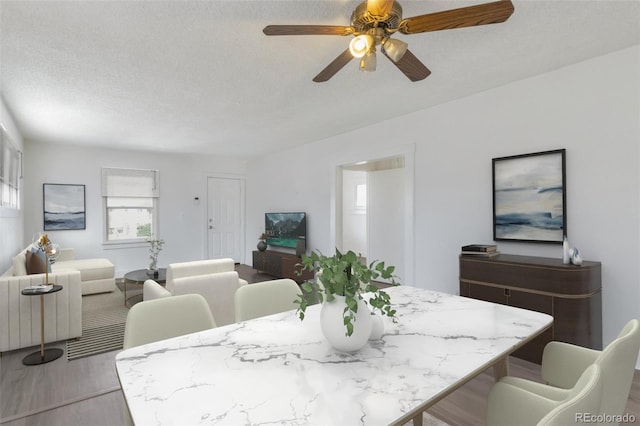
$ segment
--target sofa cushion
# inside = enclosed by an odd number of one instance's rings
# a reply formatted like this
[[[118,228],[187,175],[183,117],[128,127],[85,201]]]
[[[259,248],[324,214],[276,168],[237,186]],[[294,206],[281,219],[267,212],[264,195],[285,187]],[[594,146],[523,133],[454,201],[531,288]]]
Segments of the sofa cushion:
[[[41,256],[37,253],[32,251],[26,251],[26,270],[28,275],[45,273],[46,271],[45,263]]]
[[[108,259],[102,258],[97,258],[95,259],[80,259],[58,262],[52,265],[53,272],[57,272],[69,270],[80,270],[82,282],[104,279],[105,278],[113,278],[115,275],[115,267]]]
[[[27,275],[26,262],[26,250],[23,250],[17,255],[12,259],[13,273],[14,276],[22,276]]]
[[[41,260],[43,265],[47,265],[48,264],[48,272],[50,273],[52,272],[51,265],[53,262],[50,258],[48,263],[47,262],[47,258],[44,251],[43,250],[33,246],[29,248],[28,247],[26,251],[27,255],[30,252],[36,254]],[[27,271],[29,274],[29,268],[27,265]],[[44,271],[41,272],[44,273]],[[28,262],[28,257],[27,260]]]

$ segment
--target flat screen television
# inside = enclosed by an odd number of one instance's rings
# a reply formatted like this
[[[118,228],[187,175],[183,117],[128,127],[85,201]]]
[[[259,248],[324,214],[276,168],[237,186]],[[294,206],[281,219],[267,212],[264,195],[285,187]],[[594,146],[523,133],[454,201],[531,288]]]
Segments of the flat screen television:
[[[267,243],[268,245],[292,248],[296,249],[299,237],[306,239],[306,213],[302,212],[295,212],[293,213],[265,213],[265,232],[267,235]]]

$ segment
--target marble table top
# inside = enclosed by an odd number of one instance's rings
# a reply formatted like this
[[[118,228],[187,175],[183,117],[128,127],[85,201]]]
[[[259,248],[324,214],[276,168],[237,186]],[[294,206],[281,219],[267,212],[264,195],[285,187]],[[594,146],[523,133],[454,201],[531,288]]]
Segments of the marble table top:
[[[405,422],[444,396],[452,389],[474,377],[550,326],[553,318],[545,314],[497,304],[405,286],[387,289],[397,313],[398,322],[385,321],[385,331],[381,341],[371,341],[357,353],[345,354],[332,349],[321,333],[319,322],[319,306],[309,307],[304,322],[292,311],[136,347],[120,352],[116,357],[116,369],[134,422],[138,425],[172,425],[218,424],[229,425],[269,424],[306,425],[380,425]]]

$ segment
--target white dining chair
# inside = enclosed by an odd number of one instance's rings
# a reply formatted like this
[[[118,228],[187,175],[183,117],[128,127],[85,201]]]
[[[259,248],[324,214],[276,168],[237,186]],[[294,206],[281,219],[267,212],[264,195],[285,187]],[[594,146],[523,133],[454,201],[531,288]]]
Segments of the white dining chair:
[[[488,399],[486,422],[486,426],[563,426],[585,422],[586,417],[599,412],[603,393],[603,378],[599,365],[593,364],[584,371],[574,386],[566,395],[564,399],[558,401],[504,382],[497,382],[492,386]]]
[[[157,341],[179,336],[216,327],[216,325],[206,300],[199,294],[187,294],[140,302],[134,305],[129,311],[126,319],[123,348],[125,349]]]
[[[277,280],[267,281],[245,285],[237,289],[235,293],[235,318],[236,322],[244,321],[255,318],[290,310],[296,309],[298,305],[294,303],[301,291],[297,283],[290,279],[279,279]]]
[[[216,324],[206,301],[200,294],[186,294],[177,296],[167,297],[139,302],[130,309],[127,315],[125,326],[123,349],[126,349],[157,341],[205,330],[215,328]],[[124,422],[126,426],[134,425],[128,408],[125,403],[124,412]]]
[[[549,342],[544,349],[541,369],[542,377],[547,384],[543,384],[525,379],[508,376],[503,378],[501,382],[527,390],[548,398],[558,400],[566,397],[568,390],[573,387],[582,373],[589,365],[596,364],[600,366],[603,378],[603,398],[599,414],[605,414],[612,419],[624,414],[640,348],[640,321],[633,319],[626,324],[616,339],[603,350],[599,351],[561,342]]]

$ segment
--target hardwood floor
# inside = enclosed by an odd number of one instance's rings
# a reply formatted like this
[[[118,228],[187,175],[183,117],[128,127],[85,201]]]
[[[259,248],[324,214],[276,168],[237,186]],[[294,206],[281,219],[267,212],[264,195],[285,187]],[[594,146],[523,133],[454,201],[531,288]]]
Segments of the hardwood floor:
[[[0,368],[0,423],[10,425],[123,425],[122,408],[123,400],[115,370],[115,360],[116,351],[70,361],[64,356],[52,362],[37,366],[24,366],[21,361],[23,357],[37,349],[37,347],[3,353]],[[50,346],[65,349],[64,342]]]
[[[0,424],[10,426],[50,425],[107,426],[123,425],[123,399],[116,374],[114,361],[117,351],[71,361],[67,361],[65,356],[50,363],[38,366],[24,366],[21,362],[22,358],[38,348],[30,348],[4,353],[0,359]],[[493,375],[491,368],[426,411],[449,425],[482,425],[484,421],[487,395],[493,382]],[[511,358],[511,375],[539,380],[539,366],[516,358]],[[626,411],[640,421],[640,372],[636,370]],[[250,282],[267,280],[272,277],[256,273],[249,267],[241,265],[238,269],[242,277]],[[64,349],[64,342],[56,346]]]

